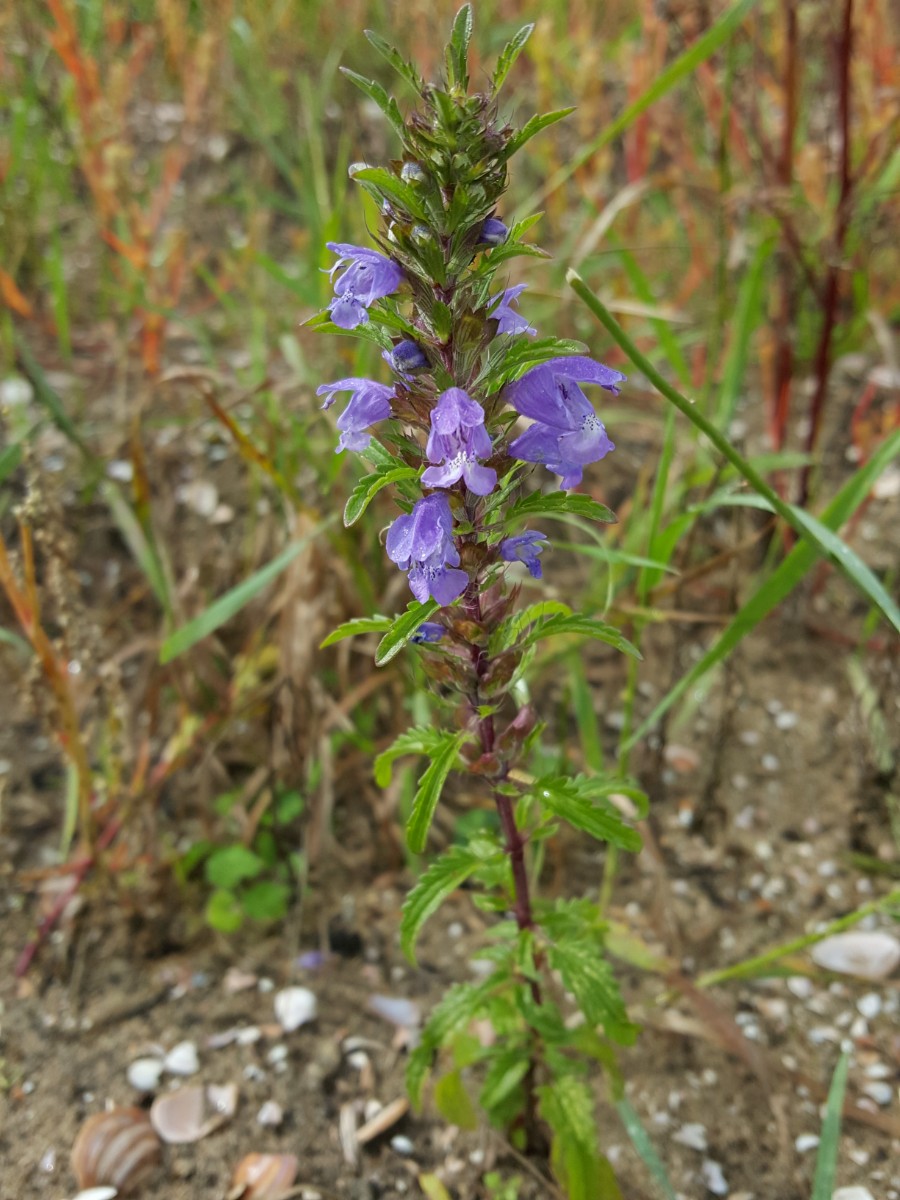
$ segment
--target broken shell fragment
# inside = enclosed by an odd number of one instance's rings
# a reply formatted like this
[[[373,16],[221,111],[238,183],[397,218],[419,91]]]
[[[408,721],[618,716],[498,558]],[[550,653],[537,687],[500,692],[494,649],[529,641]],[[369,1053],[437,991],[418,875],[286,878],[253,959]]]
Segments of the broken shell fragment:
[[[285,1032],[291,1032],[314,1019],[317,1012],[317,1002],[314,993],[304,987],[291,987],[279,991],[274,998],[275,1015]]]
[[[900,941],[887,932],[854,930],[829,937],[812,947],[811,956],[817,965],[831,971],[867,979],[881,979],[890,975],[900,962]]]
[[[115,1200],[119,1193],[116,1188],[109,1186],[99,1186],[86,1189],[79,1192],[72,1200]]]
[[[265,1127],[272,1127],[276,1128],[282,1124],[284,1117],[284,1113],[280,1104],[273,1100],[269,1100],[264,1102],[259,1111],[256,1119],[259,1124]]]
[[[160,1143],[146,1114],[140,1108],[126,1107],[96,1114],[85,1121],[76,1138],[71,1155],[71,1164],[80,1188],[90,1188],[108,1184],[124,1195],[144,1182],[157,1169],[161,1154]]]
[[[287,1154],[266,1154],[252,1153],[242,1159],[235,1171],[229,1196],[237,1200],[275,1200],[290,1188],[295,1181],[299,1168],[299,1161],[296,1156]]]
[[[238,1091],[235,1084],[221,1086],[211,1085],[205,1088],[199,1085],[193,1085],[156,1097],[150,1110],[150,1119],[160,1138],[168,1144],[188,1144],[201,1140],[228,1121],[236,1111]]]
[[[164,1062],[165,1070],[172,1074],[186,1076],[194,1074],[199,1070],[199,1062],[196,1045],[190,1041],[183,1041],[175,1046],[165,1057]]]

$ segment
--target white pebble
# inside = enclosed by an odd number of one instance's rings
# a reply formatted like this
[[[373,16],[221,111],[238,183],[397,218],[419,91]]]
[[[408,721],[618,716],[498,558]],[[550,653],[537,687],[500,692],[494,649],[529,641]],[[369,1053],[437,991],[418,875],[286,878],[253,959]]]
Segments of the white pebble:
[[[700,1123],[686,1123],[673,1136],[674,1141],[689,1148],[702,1152],[706,1151],[708,1147],[706,1128]]]
[[[276,1017],[286,1032],[292,1032],[315,1018],[317,1011],[317,1002],[314,993],[308,989],[300,987],[291,987],[279,991],[274,998],[274,1005]]]
[[[118,1195],[117,1189],[111,1186],[97,1186],[83,1190],[76,1194],[73,1200],[114,1200]]]
[[[395,1135],[390,1142],[391,1147],[397,1153],[405,1157],[411,1156],[414,1152],[414,1144],[409,1138],[402,1135]]]
[[[778,770],[780,765],[780,761],[777,756],[770,754],[764,754],[761,759],[761,766],[767,771],[773,772]]]
[[[817,1147],[820,1142],[820,1137],[816,1134],[808,1133],[799,1135],[795,1141],[795,1147],[798,1153],[805,1153]]]
[[[721,1164],[713,1160],[707,1159],[702,1163],[701,1174],[708,1191],[717,1196],[727,1196],[729,1188],[724,1176]]]
[[[890,1083],[882,1081],[872,1081],[863,1085],[861,1090],[879,1105],[883,1107],[889,1105],[893,1099],[894,1095],[894,1089]]]
[[[873,1019],[879,1015],[882,1009],[882,1002],[881,997],[875,992],[866,994],[860,998],[857,1004],[858,1011],[867,1019]]]
[[[199,1062],[196,1045],[190,1041],[184,1041],[176,1045],[165,1057],[164,1064],[165,1068],[169,1073],[184,1076],[195,1074],[199,1069]]]
[[[155,1058],[141,1058],[129,1064],[126,1074],[129,1084],[139,1092],[152,1092],[157,1088],[163,1069],[163,1062]]]
[[[863,1186],[854,1185],[854,1186],[841,1187],[832,1193],[832,1200],[875,1200],[869,1189]]]
[[[284,1113],[282,1107],[275,1100],[268,1100],[261,1107],[257,1115],[257,1123],[264,1127],[270,1127],[275,1128],[281,1125],[284,1117]]]
[[[792,712],[785,711],[779,713],[775,718],[775,724],[778,729],[784,731],[788,731],[795,728],[799,722],[799,718],[797,714]]]

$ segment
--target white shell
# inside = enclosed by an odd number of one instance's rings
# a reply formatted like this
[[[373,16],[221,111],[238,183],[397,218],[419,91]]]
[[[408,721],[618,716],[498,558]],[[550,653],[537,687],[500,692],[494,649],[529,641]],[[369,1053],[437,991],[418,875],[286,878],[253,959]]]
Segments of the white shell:
[[[72,1200],[113,1200],[119,1194],[116,1188],[109,1186],[99,1186],[80,1191]]]
[[[900,941],[890,934],[882,931],[864,931],[856,930],[835,935],[825,939],[812,947],[811,956],[814,962],[821,967],[839,973],[867,979],[881,979],[890,975],[900,962]]]
[[[183,1041],[175,1046],[165,1057],[164,1064],[166,1070],[170,1073],[183,1076],[188,1076],[196,1073],[199,1069],[199,1062],[196,1045],[190,1041]]]
[[[292,1032],[315,1018],[317,1011],[317,1003],[315,995],[308,989],[301,987],[291,987],[279,991],[274,998],[275,1015],[285,1032]]]
[[[191,1085],[157,1097],[150,1109],[150,1120],[162,1140],[170,1144],[189,1144],[200,1140],[218,1128],[234,1115],[238,1100],[238,1089],[236,1084],[207,1086]]]
[[[367,1007],[374,1013],[391,1023],[401,1028],[414,1029],[418,1028],[421,1023],[421,1011],[418,1005],[414,1002],[402,997],[396,997],[378,994],[373,994],[368,998]]]
[[[161,1060],[147,1057],[135,1060],[128,1066],[126,1074],[129,1084],[139,1092],[152,1092],[157,1088],[163,1069],[163,1064]]]
[[[832,1200],[875,1200],[869,1189],[863,1186],[848,1186],[837,1189],[832,1196]]]

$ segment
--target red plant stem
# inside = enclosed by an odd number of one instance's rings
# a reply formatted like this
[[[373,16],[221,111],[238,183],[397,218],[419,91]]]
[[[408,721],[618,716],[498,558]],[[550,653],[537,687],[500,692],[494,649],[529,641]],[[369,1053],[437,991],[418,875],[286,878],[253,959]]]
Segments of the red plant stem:
[[[58,897],[51,910],[39,924],[36,934],[24,947],[16,963],[14,970],[14,978],[21,978],[28,970],[38,950],[50,933],[79,889],[90,870],[96,863],[96,854],[83,858],[71,867],[74,876],[71,886]],[[121,823],[117,818],[113,818],[97,838],[95,846],[96,853],[107,849],[121,828]]]
[[[843,254],[850,221],[852,192],[850,124],[851,120],[851,67],[853,35],[853,0],[844,0],[841,26],[836,45],[840,149],[840,191],[835,217],[834,242],[831,261],[826,279],[823,306],[823,323],[816,351],[814,370],[815,386],[810,406],[805,451],[812,455],[818,440],[831,371],[832,340],[837,321]],[[804,507],[809,497],[811,463],[806,463],[801,476],[798,503]]]
[[[780,272],[780,289],[770,429],[771,441],[775,450],[782,449],[789,414],[793,364],[792,336],[795,304],[792,273],[788,264],[785,231],[783,227]],[[789,195],[793,177],[793,160],[797,111],[798,65],[798,26],[795,0],[789,0],[785,7],[786,31],[784,93],[785,111],[781,148],[776,170],[778,183],[785,196]]]

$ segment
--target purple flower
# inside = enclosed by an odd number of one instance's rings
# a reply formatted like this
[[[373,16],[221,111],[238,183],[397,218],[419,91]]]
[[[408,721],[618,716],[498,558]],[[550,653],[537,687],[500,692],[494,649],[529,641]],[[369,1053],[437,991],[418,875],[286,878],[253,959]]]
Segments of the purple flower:
[[[452,387],[443,392],[431,414],[431,429],[426,448],[427,457],[434,465],[423,471],[422,482],[427,487],[449,488],[463,477],[470,491],[481,496],[489,495],[496,485],[498,475],[494,469],[483,466],[477,459],[489,457],[492,451],[491,440],[485,428],[483,408],[460,388]]]
[[[328,242],[327,247],[339,257],[331,271],[332,275],[347,262],[351,264],[339,277],[334,286],[335,295],[329,306],[333,323],[349,331],[368,321],[368,307],[375,301],[396,291],[404,277],[400,267],[389,258],[373,250],[349,244]]]
[[[402,515],[393,522],[387,534],[386,547],[388,557],[408,574],[409,587],[417,600],[424,603],[430,595],[443,606],[451,603],[464,591],[469,581],[467,573],[458,569],[460,560],[452,535],[452,516],[448,499],[443,493],[433,493],[416,502],[411,513]]]
[[[400,342],[391,350],[383,352],[382,357],[392,368],[395,372],[405,378],[409,378],[413,372],[424,369],[428,366],[428,359],[419,345],[414,341],[407,339]]]
[[[506,225],[500,220],[496,218],[489,218],[484,221],[481,232],[480,243],[494,246],[499,245],[506,241],[509,231]]]
[[[445,631],[443,626],[435,622],[425,621],[420,624],[417,630],[410,640],[415,644],[431,644],[439,642],[444,635]]]
[[[569,489],[580,483],[584,466],[601,459],[615,447],[578,383],[594,383],[616,394],[625,375],[585,356],[556,357],[530,370],[520,379],[506,387],[504,394],[507,401],[521,414],[535,419],[535,423],[509,445],[510,454],[524,461],[540,463],[562,477],[560,488]]]
[[[388,418],[391,414],[390,402],[394,395],[393,389],[385,385],[363,378],[352,377],[322,385],[317,390],[317,394],[327,396],[321,408],[328,409],[334,402],[336,393],[346,391],[352,392],[350,402],[337,420],[337,426],[341,433],[336,452],[340,452],[346,449],[360,451],[368,447],[371,437],[363,431],[376,422]]]
[[[526,531],[521,534],[505,539],[501,542],[499,548],[501,558],[507,562],[522,562],[526,567],[533,578],[538,579],[542,578],[542,568],[539,556],[545,547],[541,543],[547,540],[547,535],[536,531]]]
[[[517,301],[518,297],[527,286],[523,284],[507,289],[498,296],[491,298],[489,303],[494,306],[490,312],[490,317],[498,321],[497,335],[508,334],[515,335],[523,333],[533,335],[537,332],[535,328],[530,326],[525,318],[510,306]]]

